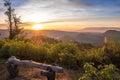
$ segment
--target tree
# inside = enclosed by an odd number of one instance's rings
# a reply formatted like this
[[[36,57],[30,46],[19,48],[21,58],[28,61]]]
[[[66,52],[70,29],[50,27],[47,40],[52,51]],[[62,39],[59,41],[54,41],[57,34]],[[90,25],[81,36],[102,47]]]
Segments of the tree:
[[[21,22],[20,21],[20,17],[17,17],[15,13],[15,9],[12,8],[10,0],[3,0],[5,1],[4,5],[7,9],[7,12],[6,10],[5,15],[7,15],[8,19],[7,18],[9,32],[9,39],[11,40],[15,38],[22,32],[22,27],[21,29],[19,25]]]

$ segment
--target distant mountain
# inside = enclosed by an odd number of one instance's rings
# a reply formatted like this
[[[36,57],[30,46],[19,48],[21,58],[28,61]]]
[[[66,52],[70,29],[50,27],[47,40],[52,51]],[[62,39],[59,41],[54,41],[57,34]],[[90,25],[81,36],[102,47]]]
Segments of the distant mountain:
[[[100,33],[80,33],[77,37],[76,41],[80,43],[87,43],[98,44],[102,44],[104,40],[104,36]]]
[[[43,35],[48,36],[52,38],[60,39],[64,37],[64,36],[68,36],[66,37],[71,36],[73,37],[80,33],[76,32],[68,32],[64,31],[50,30],[43,30],[37,31],[31,30],[27,30],[24,32],[28,35],[27,36],[31,37],[32,36],[36,36]],[[29,34],[30,33],[32,34]]]
[[[110,40],[120,41],[120,31],[113,30],[110,30],[106,31],[103,35],[105,36]]]
[[[44,35],[49,37],[52,38],[59,40],[68,41],[66,42],[71,41],[73,41],[81,43],[85,43],[98,44],[103,44],[104,42],[104,37],[106,37],[110,40],[120,40],[120,31],[113,30],[109,30],[103,33],[97,32],[98,33],[94,32],[68,32],[64,31],[50,30],[43,30],[39,31],[29,30],[25,30],[24,33],[25,33],[27,38],[32,38],[30,37]],[[0,30],[0,35],[1,33],[0,39],[2,39],[6,37],[8,37],[8,31],[6,30]]]
[[[104,35],[108,36],[112,36],[117,35],[115,36],[120,36],[120,31],[114,30],[109,30],[105,32]]]
[[[101,33],[105,32],[109,30],[116,30],[120,31],[120,28],[116,27],[88,27],[90,28],[85,28],[78,31],[79,32],[101,32]]]
[[[73,32],[60,31],[52,30],[42,30],[44,31],[40,31],[39,34],[40,35],[46,35],[46,36],[60,40],[67,41],[68,42],[69,41],[73,41],[81,43],[86,43],[99,44],[103,43],[104,39],[104,36],[100,33],[87,33]]]

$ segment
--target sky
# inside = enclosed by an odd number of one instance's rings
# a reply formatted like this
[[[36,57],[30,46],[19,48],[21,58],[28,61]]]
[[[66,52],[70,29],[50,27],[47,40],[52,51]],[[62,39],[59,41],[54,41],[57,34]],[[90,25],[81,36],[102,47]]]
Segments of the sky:
[[[56,30],[61,30],[72,31],[79,30],[83,28],[94,27],[120,27],[120,0],[10,0],[12,4],[13,9],[14,8],[17,15],[21,16],[21,20],[23,24],[22,26],[23,26],[27,29],[32,29],[32,26],[36,24],[40,24],[44,26],[43,29]],[[7,18],[4,14],[4,13],[6,10],[6,8],[4,6],[4,1],[2,0],[0,0],[0,28],[6,28],[6,24],[5,19]]]

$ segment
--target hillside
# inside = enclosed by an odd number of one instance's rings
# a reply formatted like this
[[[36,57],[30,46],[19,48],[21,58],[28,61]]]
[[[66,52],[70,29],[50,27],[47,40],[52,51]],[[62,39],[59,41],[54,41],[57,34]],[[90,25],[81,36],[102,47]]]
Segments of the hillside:
[[[30,38],[34,36],[41,36],[39,35],[47,36],[51,38],[57,39],[58,40],[69,41],[73,41],[81,43],[86,43],[99,44],[103,44],[104,39],[105,35],[108,39],[120,40],[120,31],[113,30],[109,30],[103,33],[89,32],[90,33],[86,32],[69,32],[63,31],[49,30],[36,31],[32,30],[25,30],[24,32],[24,36],[25,34],[27,38]],[[2,39],[8,37],[8,31],[6,30],[0,30],[1,35],[0,39]]]
[[[113,30],[109,30],[107,31],[102,35],[106,36],[109,40],[119,41],[120,39],[120,31]]]
[[[119,33],[120,35],[120,31],[113,30],[109,30],[105,32],[104,35],[109,36],[116,36],[114,35],[119,36],[120,36]]]
[[[79,32],[98,32],[102,33],[107,31],[110,30],[116,30],[120,31],[120,28],[116,27],[87,27],[89,28],[84,28],[78,31]]]

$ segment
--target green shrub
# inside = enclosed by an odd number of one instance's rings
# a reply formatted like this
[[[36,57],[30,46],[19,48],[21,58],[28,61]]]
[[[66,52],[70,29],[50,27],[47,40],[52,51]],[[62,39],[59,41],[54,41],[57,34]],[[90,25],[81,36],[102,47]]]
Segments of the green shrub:
[[[5,40],[0,40],[0,49],[1,49],[3,45],[4,47],[5,41]]]
[[[36,46],[35,47],[32,43],[26,42],[26,43],[23,41],[18,41],[12,40],[14,41],[6,41],[4,45],[4,47],[3,45],[0,51],[0,56],[6,58],[10,57],[11,56],[15,56],[22,59],[31,59],[32,58],[32,54],[34,53]]]
[[[9,44],[5,44],[4,47],[3,45],[0,51],[0,57],[3,58],[9,58],[11,55],[9,51],[10,51],[10,45]]]
[[[118,68],[120,65],[120,64],[118,64],[120,61],[120,43],[116,43],[112,42],[113,43],[109,43],[105,46],[101,47],[94,47],[90,49],[85,49],[83,50],[79,49],[77,44],[72,42],[59,42],[51,43],[51,41],[53,40],[51,39],[47,41],[48,38],[44,37],[41,39],[45,40],[45,42],[41,44],[36,44],[36,43],[29,40],[1,40],[0,43],[0,57],[3,58],[7,58],[11,56],[16,56],[18,58],[23,59],[34,60],[39,62],[52,63],[56,63],[64,66],[70,68],[72,68],[73,65],[78,67],[82,67],[86,62],[92,62],[97,66],[101,64],[103,65],[106,64],[113,64],[117,66]]]
[[[76,60],[74,55],[67,53],[61,53],[60,59],[60,63],[64,66],[68,68],[72,68],[76,66]]]
[[[48,53],[49,55],[49,49],[45,47],[41,46],[39,47],[36,48],[38,49],[34,52],[33,59],[33,60],[41,62],[45,62],[49,61],[48,55],[49,57]]]
[[[85,73],[84,73],[82,77],[79,78],[79,80],[119,80],[120,78],[120,74],[116,71],[117,69],[114,65],[110,64],[109,65],[101,66],[101,65],[96,68],[96,66],[95,68],[93,62],[92,64],[88,63],[87,62],[84,66]]]
[[[52,45],[51,46],[51,50],[50,48],[52,58],[53,58],[55,63],[58,63],[63,65],[66,66],[74,65],[76,62],[75,58],[76,60],[75,56],[78,52],[79,54],[79,50],[76,44],[72,43],[69,43],[65,42],[67,43],[63,42],[59,42],[59,43]]]
[[[74,43],[72,43],[68,42],[70,43],[64,42],[60,42],[58,43],[53,45],[52,48],[52,49],[54,53],[59,53],[57,54],[62,53],[66,53],[75,55],[76,54],[80,51],[79,50],[76,44]]]

